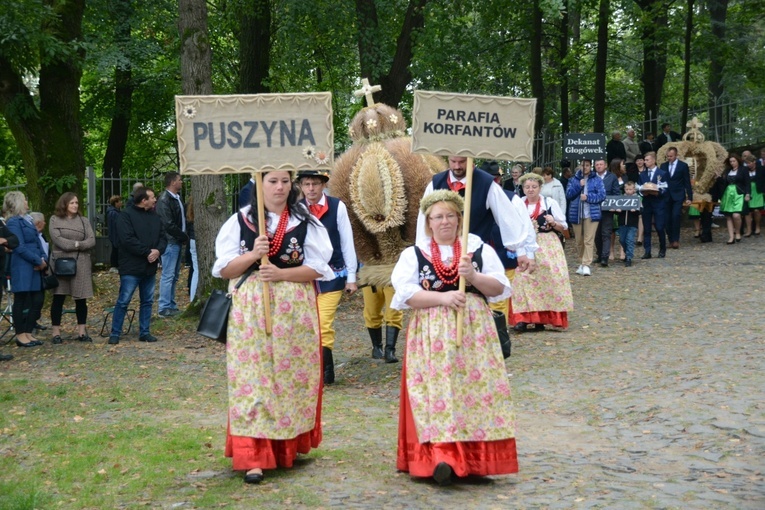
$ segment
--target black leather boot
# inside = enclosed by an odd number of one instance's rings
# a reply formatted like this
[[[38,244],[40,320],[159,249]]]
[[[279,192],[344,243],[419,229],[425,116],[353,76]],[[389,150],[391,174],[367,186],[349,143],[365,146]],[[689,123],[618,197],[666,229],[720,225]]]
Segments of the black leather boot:
[[[378,328],[367,328],[371,339],[372,347],[373,345],[372,354],[372,359],[383,359],[384,357],[382,345],[382,328],[380,327]]]
[[[395,350],[397,339],[400,329],[393,327],[388,326],[386,329],[385,361],[387,363],[395,363],[399,361],[395,355]]]
[[[333,354],[331,349],[327,347],[322,347],[323,353],[323,370],[324,384],[333,384],[335,381],[334,365],[333,358]]]

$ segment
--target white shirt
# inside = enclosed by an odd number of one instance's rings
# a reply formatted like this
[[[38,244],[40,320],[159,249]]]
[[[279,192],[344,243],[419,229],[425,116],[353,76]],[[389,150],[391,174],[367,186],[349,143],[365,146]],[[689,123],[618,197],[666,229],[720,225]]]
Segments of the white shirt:
[[[323,276],[316,280],[330,281],[335,278],[334,272],[328,263],[332,255],[332,247],[325,227],[309,221],[304,246],[304,257],[303,265],[307,265]],[[241,255],[240,248],[240,229],[237,212],[229,218],[221,228],[216,238],[215,245],[216,260],[211,273],[215,277],[221,278],[220,272],[234,259]],[[272,234],[276,231],[280,216],[268,211],[267,231]],[[289,230],[299,225],[300,221],[290,214],[285,240],[289,238]],[[238,212],[247,214],[251,206],[247,205]]]
[[[346,206],[342,201],[339,201],[337,213],[337,226],[340,238],[341,250],[348,273],[346,283],[356,283],[356,274],[358,267],[357,259],[354,248],[352,228]],[[323,193],[317,204],[323,206],[327,203],[326,195]]]
[[[525,213],[525,207],[521,199],[516,195],[511,203],[499,184],[492,183],[486,201],[486,209],[491,210],[495,220],[499,226],[502,240],[506,249],[516,252],[517,256],[526,256],[530,259],[534,259],[534,254],[538,248],[536,241],[536,233],[530,220]],[[418,217],[416,238],[418,242],[428,236],[425,231],[425,215],[420,211]],[[467,178],[456,179],[450,169],[449,172],[451,182],[461,182],[466,185]],[[431,180],[424,193],[423,197],[433,192],[433,184]]]
[[[549,209],[556,223],[560,224],[564,230],[568,228],[568,223],[567,225],[565,214],[558,204],[556,200],[550,199],[540,195],[541,209],[540,214]],[[525,199],[524,200],[524,204],[529,216],[534,213],[537,204],[526,204]]]
[[[391,308],[399,310],[409,309],[410,307],[407,303],[417,292],[424,291],[419,282],[419,266],[414,246],[404,250],[394,268],[391,277],[391,283],[395,290],[391,304]],[[482,256],[482,268],[481,273],[490,276],[503,284],[503,292],[497,296],[487,298],[489,302],[498,302],[509,298],[511,294],[511,285],[505,274],[505,269],[493,248],[485,243],[477,235],[469,234],[467,253],[473,253],[483,245]],[[453,257],[453,247],[449,245],[439,245],[442,261],[445,262]],[[423,253],[430,256],[430,245],[431,239],[428,235],[416,243]]]
[[[565,210],[567,202],[562,184],[558,179],[554,178],[549,182],[544,183],[540,191],[540,195],[546,197],[550,198],[556,201],[562,210]]]

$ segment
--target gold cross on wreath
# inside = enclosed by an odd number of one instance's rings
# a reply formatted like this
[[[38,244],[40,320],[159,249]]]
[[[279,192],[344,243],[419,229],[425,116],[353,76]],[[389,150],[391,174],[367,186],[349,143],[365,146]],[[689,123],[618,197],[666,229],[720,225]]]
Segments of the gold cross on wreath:
[[[381,91],[382,87],[378,85],[370,85],[368,78],[362,78],[362,88],[353,92],[356,97],[366,96],[367,106],[373,106],[375,103],[373,97],[373,93]]]

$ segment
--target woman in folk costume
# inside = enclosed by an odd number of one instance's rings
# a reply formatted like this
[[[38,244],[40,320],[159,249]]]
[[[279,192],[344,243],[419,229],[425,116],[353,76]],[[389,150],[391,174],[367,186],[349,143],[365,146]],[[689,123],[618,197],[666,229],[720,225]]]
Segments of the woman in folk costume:
[[[573,310],[573,301],[566,259],[562,244],[557,234],[568,229],[564,213],[557,202],[540,195],[543,178],[531,172],[523,176],[521,181],[525,194],[524,200],[528,213],[537,232],[537,243],[539,247],[536,253],[536,269],[533,273],[525,272],[517,274],[513,281],[512,316],[509,322],[514,325],[515,331],[521,333],[526,331],[529,324],[533,324],[536,330],[544,330],[545,325],[563,328],[568,328],[567,312]]]
[[[470,234],[467,247],[462,247],[458,234],[461,230],[463,201],[458,194],[448,190],[438,190],[422,198],[420,208],[427,218],[426,235],[416,246],[405,249],[394,269],[391,280],[395,290],[392,306],[401,309],[410,308],[414,310],[407,329],[406,350],[401,384],[397,468],[418,477],[433,476],[440,485],[449,483],[454,473],[457,477],[514,473],[518,471],[514,430],[514,417],[509,384],[492,314],[487,302],[507,299],[511,290],[502,265],[494,250],[477,236]],[[463,334],[461,345],[457,345],[457,310],[463,310]],[[458,291],[458,276],[466,277],[467,292]]]
[[[741,241],[741,232],[742,217],[747,213],[747,203],[750,199],[751,181],[748,168],[744,167],[738,155],[730,154],[727,167],[719,180],[721,189],[723,189],[720,208],[720,212],[725,214],[729,238],[726,244],[730,245]]]
[[[233,458],[233,469],[246,471],[245,483],[258,483],[263,480],[263,470],[292,466],[296,456],[318,446],[321,440],[321,349],[314,279],[329,280],[336,276],[328,264],[332,248],[326,229],[310,215],[304,204],[299,204],[290,171],[271,171],[263,175],[263,192],[267,233],[257,233],[257,194],[253,193],[251,203],[226,221],[216,239],[216,261],[213,267],[213,275],[231,280],[232,302],[227,331],[227,362],[229,406],[225,455]],[[271,335],[266,333],[264,302],[264,282],[268,283],[273,322]],[[232,291],[239,278],[254,266],[255,270],[238,290]],[[267,254],[270,264],[260,265],[261,258]]]

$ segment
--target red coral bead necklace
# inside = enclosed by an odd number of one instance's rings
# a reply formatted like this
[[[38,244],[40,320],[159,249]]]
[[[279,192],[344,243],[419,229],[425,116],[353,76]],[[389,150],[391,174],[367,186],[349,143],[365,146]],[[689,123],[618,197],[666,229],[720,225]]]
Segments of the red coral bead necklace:
[[[273,236],[269,241],[269,246],[268,257],[272,257],[276,255],[281,248],[289,219],[289,207],[285,206],[280,216],[280,218]]]
[[[461,243],[458,237],[453,244],[453,256],[451,264],[447,267],[442,262],[440,249],[438,244],[435,239],[431,239],[431,253],[432,263],[437,276],[443,282],[448,285],[454,284],[459,279],[458,268],[459,260],[461,256]]]

